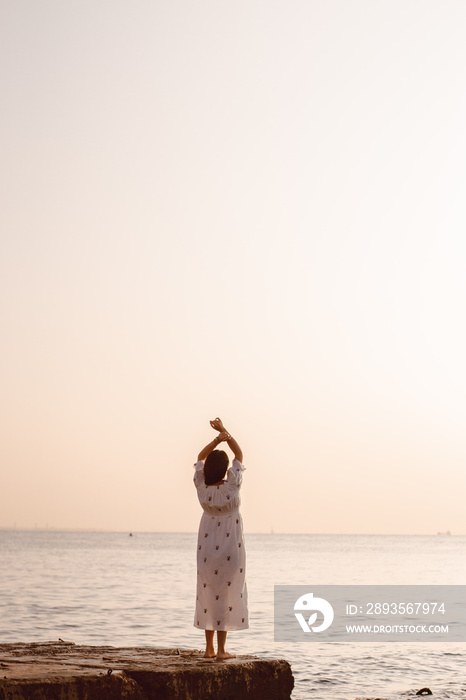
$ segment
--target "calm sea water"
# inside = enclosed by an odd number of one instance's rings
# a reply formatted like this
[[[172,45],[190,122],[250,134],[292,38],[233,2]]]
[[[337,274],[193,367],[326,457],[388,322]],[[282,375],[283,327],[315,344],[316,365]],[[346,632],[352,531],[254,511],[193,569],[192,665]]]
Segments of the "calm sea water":
[[[267,658],[286,658],[292,665],[295,681],[295,700],[331,700],[364,697],[407,698],[424,685],[430,687],[437,699],[464,698],[466,692],[465,659],[466,645],[397,643],[385,644],[312,643],[276,644],[273,637],[273,584],[466,584],[466,537],[416,536],[246,535],[249,598],[251,626],[249,630],[229,634],[230,650],[239,653],[251,653]],[[192,626],[195,594],[196,534],[110,533],[0,531],[0,642],[45,641],[61,638],[84,644],[202,648],[204,635]]]

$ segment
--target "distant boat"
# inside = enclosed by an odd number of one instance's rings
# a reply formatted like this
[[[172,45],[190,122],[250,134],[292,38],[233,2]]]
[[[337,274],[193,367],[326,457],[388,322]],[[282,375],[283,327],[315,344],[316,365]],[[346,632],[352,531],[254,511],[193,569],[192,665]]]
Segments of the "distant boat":
[[[130,531],[129,536],[129,537],[133,537],[133,535]]]
[[[452,531],[448,530],[443,532],[438,530],[437,535],[445,535],[450,536]]]

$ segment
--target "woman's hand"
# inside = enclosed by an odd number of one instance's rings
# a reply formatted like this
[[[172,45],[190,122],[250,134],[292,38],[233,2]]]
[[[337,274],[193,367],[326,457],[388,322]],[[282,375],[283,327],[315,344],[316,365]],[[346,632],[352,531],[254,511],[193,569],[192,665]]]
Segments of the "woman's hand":
[[[220,432],[225,432],[225,429],[221,420],[219,417],[215,418],[215,419],[210,421],[210,423],[211,427]]]
[[[218,440],[220,444],[220,442],[227,441],[231,438],[231,435],[226,431],[221,431],[217,437],[217,441]]]

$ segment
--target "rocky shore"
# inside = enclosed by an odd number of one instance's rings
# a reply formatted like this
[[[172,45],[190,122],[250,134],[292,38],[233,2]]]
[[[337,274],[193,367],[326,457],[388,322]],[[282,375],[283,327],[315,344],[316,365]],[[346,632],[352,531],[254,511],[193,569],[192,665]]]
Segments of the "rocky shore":
[[[284,660],[266,660],[251,656],[242,656],[224,661],[206,660],[200,650],[147,648],[119,648],[107,646],[84,646],[59,640],[60,642],[0,644],[0,700],[197,700],[209,698],[221,698],[225,700],[289,700],[294,681],[289,663]]]

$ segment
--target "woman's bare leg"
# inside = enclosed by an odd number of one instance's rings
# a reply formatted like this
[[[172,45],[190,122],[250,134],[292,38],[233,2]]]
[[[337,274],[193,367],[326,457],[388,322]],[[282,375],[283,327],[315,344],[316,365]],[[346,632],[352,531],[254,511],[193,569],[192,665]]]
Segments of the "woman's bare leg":
[[[233,658],[236,656],[233,654],[231,654],[225,650],[225,644],[227,635],[227,631],[217,631],[217,645],[218,649],[217,654],[217,659],[222,659]]]
[[[215,634],[213,630],[205,630],[206,646],[206,650],[204,656],[206,658],[212,658],[216,656],[214,646],[214,634]]]

